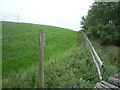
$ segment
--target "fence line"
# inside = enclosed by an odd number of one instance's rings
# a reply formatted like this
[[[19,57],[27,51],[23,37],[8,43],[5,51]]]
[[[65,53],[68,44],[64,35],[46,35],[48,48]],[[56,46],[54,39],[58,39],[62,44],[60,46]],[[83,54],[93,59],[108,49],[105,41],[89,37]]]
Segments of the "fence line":
[[[89,48],[94,62],[97,68],[98,74],[100,79],[102,80],[103,78],[103,65],[104,67],[103,63],[95,50],[90,41],[84,32],[82,31],[84,37],[88,48]]]

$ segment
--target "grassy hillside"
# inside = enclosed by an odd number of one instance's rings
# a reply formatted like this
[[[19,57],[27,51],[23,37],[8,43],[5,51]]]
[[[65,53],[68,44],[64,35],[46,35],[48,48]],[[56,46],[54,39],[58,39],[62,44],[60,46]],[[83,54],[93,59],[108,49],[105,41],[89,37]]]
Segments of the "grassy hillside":
[[[76,41],[76,32],[69,30],[66,29],[49,26],[37,25],[21,23],[15,23],[7,22],[3,22],[3,58],[3,77],[7,77],[10,72],[14,71],[18,72],[22,67],[23,69],[30,68],[32,64],[37,64],[38,60],[38,33],[38,29],[43,28],[46,37],[45,50],[45,62],[47,61],[54,56],[58,55],[60,53],[64,52],[70,48],[71,47],[75,45]]]
[[[44,69],[45,75],[45,87],[49,88],[54,87],[79,88],[93,88],[99,79],[94,63],[90,54],[89,50],[86,48],[84,38],[83,40],[82,34],[71,30],[56,27],[50,26],[39,25],[31,24],[19,23],[3,22],[3,56],[3,60],[2,58],[3,64],[3,87],[8,88],[37,88],[38,86],[38,64],[37,66],[38,60],[38,52],[37,47],[38,49],[37,42],[37,33],[39,28],[44,28],[44,32],[46,37],[45,50],[45,61],[44,65],[45,71]],[[101,56],[101,58],[104,58],[104,61],[107,62],[107,68],[105,66],[105,68],[107,72],[104,76],[106,80],[110,75],[116,74],[118,70],[116,66],[111,64],[111,60],[108,55],[108,57],[104,57],[104,52],[99,52]],[[98,48],[100,47],[95,47],[99,49],[100,51],[103,47],[101,45],[101,49]],[[106,50],[106,54],[110,51]],[[117,56],[113,55],[114,59]],[[110,70],[108,67],[111,67]]]

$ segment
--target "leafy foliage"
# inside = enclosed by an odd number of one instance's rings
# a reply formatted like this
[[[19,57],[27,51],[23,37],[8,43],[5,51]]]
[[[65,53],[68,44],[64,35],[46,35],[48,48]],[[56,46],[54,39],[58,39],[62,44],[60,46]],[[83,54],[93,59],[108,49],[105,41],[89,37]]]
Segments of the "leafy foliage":
[[[81,24],[82,24],[84,29],[86,29],[86,33],[87,33],[89,37],[96,38],[100,40],[102,42],[99,42],[103,45],[107,45],[111,44],[113,45],[120,46],[120,16],[119,18],[120,14],[120,2],[116,3],[110,2],[109,3],[103,2],[95,2],[92,6],[90,10],[89,11],[87,16],[82,18],[82,20]]]

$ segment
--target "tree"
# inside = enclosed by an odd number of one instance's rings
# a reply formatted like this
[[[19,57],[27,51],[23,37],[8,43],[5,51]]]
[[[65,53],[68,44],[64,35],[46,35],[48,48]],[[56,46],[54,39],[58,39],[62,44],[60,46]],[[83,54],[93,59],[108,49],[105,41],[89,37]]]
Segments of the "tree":
[[[85,31],[89,37],[93,37],[98,39],[100,40],[102,45],[112,44],[118,46],[120,46],[120,16],[119,18],[120,14],[120,2],[108,2],[110,3],[106,2],[96,2],[90,7],[92,8],[88,11],[88,15],[86,17],[82,17],[82,19],[81,24],[83,29],[84,27]]]

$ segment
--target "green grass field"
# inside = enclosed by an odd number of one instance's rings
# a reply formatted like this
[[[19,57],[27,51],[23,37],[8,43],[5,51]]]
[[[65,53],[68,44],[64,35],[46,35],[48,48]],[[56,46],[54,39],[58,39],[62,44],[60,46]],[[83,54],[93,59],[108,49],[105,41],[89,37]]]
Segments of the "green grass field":
[[[44,48],[44,65],[45,71],[44,69],[45,75],[45,87],[50,88],[57,87],[76,88],[74,87],[81,88],[93,88],[99,79],[95,66],[89,51],[86,47],[85,44],[84,40],[81,34],[75,31],[70,30],[62,28],[51,26],[40,25],[23,23],[2,22],[3,29],[2,32],[2,62],[2,66],[3,88],[37,88],[38,86],[38,38],[38,30],[43,27],[45,33],[46,41]],[[101,57],[104,61],[106,65],[105,70],[105,74],[104,76],[106,80],[109,76],[110,76],[118,72],[117,70],[116,62],[112,63],[113,59],[116,59],[116,54],[113,54],[113,58],[109,58],[111,57],[111,55],[105,56],[103,52],[99,50],[104,50],[104,47],[98,45],[97,42],[92,42],[94,43],[96,48],[100,54]],[[109,49],[105,49],[108,54],[110,53]],[[113,49],[117,48],[113,46],[114,47],[110,50],[114,50],[115,53],[118,53]]]
[[[69,49],[70,47],[75,46],[76,40],[76,32],[65,29],[50,26],[36,25],[28,24],[20,23],[22,24],[16,23],[3,22],[3,76],[8,76],[8,75],[11,71],[15,71],[19,72],[22,68],[25,69],[31,67],[31,65],[37,64],[38,62],[38,29],[42,28],[46,31],[44,31],[46,37],[45,52],[45,62],[49,60],[51,58],[59,54],[60,53],[62,53]]]

